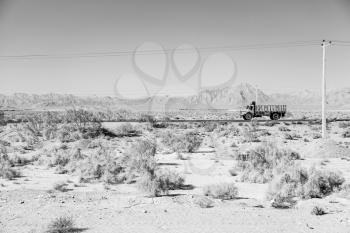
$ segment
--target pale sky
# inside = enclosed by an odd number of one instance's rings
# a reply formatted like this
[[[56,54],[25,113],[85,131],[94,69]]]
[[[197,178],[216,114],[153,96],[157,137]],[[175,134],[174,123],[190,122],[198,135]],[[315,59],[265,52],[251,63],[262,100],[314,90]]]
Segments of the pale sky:
[[[69,54],[129,51],[134,51],[136,47],[148,42],[158,43],[168,50],[184,44],[189,44],[195,47],[216,47],[279,43],[315,40],[321,43],[322,39],[350,41],[350,0],[238,0],[216,0],[183,0],[179,1],[163,0],[118,1],[96,0],[0,0],[0,93],[7,94],[16,92],[37,93],[67,93],[79,95],[90,95],[111,96],[115,95],[114,87],[117,79],[123,77],[119,87],[121,94],[140,95],[142,86],[133,66],[131,55],[57,58],[1,58],[1,56],[9,56],[39,54],[59,56]],[[304,89],[318,90],[321,86],[322,51],[321,45],[300,47],[222,51],[234,60],[237,66],[237,73],[235,83],[252,83],[267,92],[297,91]],[[333,46],[327,49],[327,76],[329,89],[350,87],[350,46]],[[201,65],[208,55],[213,55],[218,60],[208,59],[214,65],[204,66],[208,85],[231,72],[229,61],[217,54],[218,51],[200,51]],[[185,83],[178,81],[171,66],[166,84],[161,84],[160,93],[174,95],[191,94],[197,83],[198,75],[205,76],[198,71],[193,73],[193,79]],[[140,66],[163,70],[162,54],[147,55]],[[191,62],[191,57],[179,58],[180,65],[185,66]],[[145,50],[151,50],[157,46],[144,46]]]

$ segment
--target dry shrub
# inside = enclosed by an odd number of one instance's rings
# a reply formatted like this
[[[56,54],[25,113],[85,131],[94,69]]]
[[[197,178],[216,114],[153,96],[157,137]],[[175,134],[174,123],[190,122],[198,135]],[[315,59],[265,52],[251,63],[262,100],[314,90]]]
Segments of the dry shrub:
[[[114,133],[119,136],[124,136],[133,135],[138,133],[136,129],[133,127],[131,123],[124,123],[119,126],[113,129],[113,133]]]
[[[276,175],[270,184],[267,196],[268,199],[273,200],[272,205],[277,208],[281,208],[281,206],[285,206],[288,208],[292,206],[296,203],[296,198],[302,198],[306,199],[313,198],[322,198],[332,193],[332,192],[340,190],[342,185],[345,181],[343,177],[339,174],[335,172],[320,170],[313,168],[308,169],[310,170],[295,165],[290,167],[284,172]],[[285,203],[290,205],[283,204]]]
[[[288,127],[284,126],[281,126],[277,128],[280,130],[278,131],[287,132],[291,131]]]
[[[197,196],[199,197],[195,197],[194,201],[194,205],[195,204],[202,208],[210,208],[214,206],[214,201],[209,198],[205,196]]]
[[[128,178],[132,179],[139,176],[138,183],[138,187],[142,190],[147,192],[153,196],[158,196],[161,194],[168,194],[168,191],[182,187],[184,182],[184,178],[176,172],[168,170],[160,170],[155,158],[156,149],[156,145],[154,140],[146,139],[140,139],[133,143],[123,157],[124,164],[127,170]]]
[[[286,133],[284,134],[284,138],[287,140],[296,140],[302,138],[301,136],[294,132],[292,133]]]
[[[238,193],[238,190],[235,184],[233,183],[219,183],[221,184],[216,184],[204,186],[203,189],[203,193],[205,196],[209,196],[215,198],[224,200],[228,200],[236,198]]]
[[[322,138],[322,135],[319,133],[313,133],[312,137],[313,139],[317,139]]]
[[[350,128],[345,129],[342,133],[342,137],[346,138],[350,138]]]
[[[170,189],[171,190],[180,189],[183,187],[185,179],[178,173],[174,171],[168,170],[157,170],[154,176],[153,177],[149,174],[145,174],[145,175],[141,177],[138,184],[141,190],[143,190],[147,192],[153,196],[158,196],[162,194],[168,195]]]
[[[203,139],[198,133],[197,131],[190,130],[182,131],[166,130],[161,136],[161,140],[164,145],[172,150],[172,151],[177,152],[193,152],[197,150],[201,144]]]
[[[314,206],[311,212],[312,216],[313,215],[319,216],[327,214],[326,210],[322,207],[318,206]]]
[[[61,181],[56,183],[53,185],[53,190],[63,192],[67,191],[67,189],[68,183],[64,182],[65,181]]]
[[[83,138],[92,138],[101,135],[102,131],[100,120],[91,112],[87,111],[83,109],[71,109],[66,111],[65,117],[65,121],[69,126],[73,128],[73,132],[77,131],[81,134]]]
[[[223,137],[232,135],[233,136],[237,136],[241,134],[240,128],[239,128],[232,124],[228,125],[221,125],[221,126],[216,128],[214,132],[219,136],[217,137]]]
[[[49,224],[48,229],[46,232],[49,233],[62,233],[77,232],[74,226],[75,225],[74,222],[73,218],[70,216],[63,216],[54,220]]]
[[[260,140],[257,133],[257,128],[253,126],[249,125],[244,127],[242,133],[244,140],[244,142],[260,142]]]
[[[114,151],[107,148],[100,148],[97,152],[85,157],[83,160],[73,160],[73,163],[70,164],[71,170],[72,171],[76,170],[80,175],[80,182],[88,182],[96,180],[100,180],[106,183],[111,184],[116,184],[121,183],[126,180],[125,172],[126,168],[122,160],[121,156],[119,156]]]
[[[349,127],[350,126],[350,122],[346,122],[342,121],[344,122],[339,122],[338,125],[339,128],[343,128],[344,129]]]
[[[5,148],[1,147],[0,150],[0,177],[11,180],[21,175],[19,171],[13,168],[14,164],[12,160],[9,157]]]
[[[211,122],[204,122],[204,130],[207,132],[212,132],[218,127],[217,123]]]
[[[313,168],[309,170],[309,178],[308,180],[305,184],[303,196],[305,198],[323,198],[323,197],[328,195],[335,191],[340,190],[341,187],[345,180],[339,173],[331,171],[318,170],[314,168]]]
[[[240,178],[242,182],[264,183],[269,182],[273,177],[273,173],[278,172],[293,164],[295,159],[300,159],[300,155],[297,153],[287,149],[283,149],[277,148],[275,144],[271,143],[262,143],[262,144],[253,149],[249,150],[246,154],[238,154],[237,158],[237,162],[236,169],[243,171]]]
[[[150,139],[137,139],[128,149],[123,156],[123,160],[127,168],[130,175],[145,174],[150,174],[153,176],[157,167],[155,156],[156,150],[156,144],[154,140]]]

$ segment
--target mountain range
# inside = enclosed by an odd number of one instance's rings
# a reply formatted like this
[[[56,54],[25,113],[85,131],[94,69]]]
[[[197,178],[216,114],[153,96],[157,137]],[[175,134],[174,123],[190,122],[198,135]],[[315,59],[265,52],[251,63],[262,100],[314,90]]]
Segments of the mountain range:
[[[321,106],[321,93],[305,90],[296,92],[268,94],[259,89],[256,90],[251,84],[240,84],[236,86],[230,86],[213,90],[205,90],[200,92],[196,95],[181,97],[156,96],[143,99],[120,99],[116,97],[102,97],[94,96],[82,97],[69,94],[44,94],[40,95],[36,94],[16,93],[12,95],[0,95],[0,109],[18,110],[22,109],[41,110],[47,110],[64,109],[72,107],[79,107],[99,109],[115,109],[122,108],[138,110],[153,110],[157,111],[166,108],[167,110],[190,109],[236,109],[243,105],[246,105],[255,99],[257,90],[258,96],[258,104],[286,104],[290,109],[313,110],[319,110]],[[343,88],[341,89],[328,91],[327,96],[327,107],[330,109],[350,109],[350,88]]]

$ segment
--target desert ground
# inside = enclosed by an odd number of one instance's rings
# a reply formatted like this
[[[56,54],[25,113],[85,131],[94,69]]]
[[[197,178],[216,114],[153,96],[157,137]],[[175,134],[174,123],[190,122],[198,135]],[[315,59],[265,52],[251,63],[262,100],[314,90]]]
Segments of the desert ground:
[[[328,139],[321,139],[321,125],[317,122],[290,122],[200,123],[155,123],[151,121],[138,123],[92,122],[80,112],[64,121],[55,121],[53,116],[43,116],[20,123],[12,123],[1,127],[0,206],[0,233],[47,232],[139,232],[203,232],[343,232],[350,233],[350,123],[341,121],[328,123]],[[57,227],[54,223],[60,218],[66,220],[66,226]]]

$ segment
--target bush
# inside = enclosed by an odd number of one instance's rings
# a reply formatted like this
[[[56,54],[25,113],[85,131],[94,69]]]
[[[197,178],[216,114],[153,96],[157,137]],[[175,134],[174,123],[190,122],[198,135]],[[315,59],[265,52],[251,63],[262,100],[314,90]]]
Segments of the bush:
[[[75,228],[74,225],[74,221],[72,217],[63,216],[54,220],[49,224],[48,229],[46,232],[49,233],[65,233],[74,232]]]
[[[94,180],[101,180],[109,184],[115,184],[122,183],[126,178],[126,168],[123,162],[121,157],[117,155],[114,151],[104,148],[100,148],[97,152],[89,156],[84,158],[81,162],[78,161],[70,165],[72,172],[75,168],[80,174],[80,180],[83,182],[88,182]]]
[[[255,127],[249,126],[247,126],[243,128],[242,135],[243,133],[244,142],[260,142],[260,138],[259,140],[257,133],[257,129]]]
[[[173,132],[175,131],[166,130],[161,136],[161,140],[163,144],[167,147],[171,149],[175,152],[193,152],[197,150],[201,144],[203,139],[202,138],[196,131],[188,130],[184,132],[178,131]]]
[[[205,122],[204,127],[205,131],[208,132],[213,132],[217,127],[217,123],[209,122]]]
[[[305,183],[303,197],[306,198],[323,198],[323,197],[328,195],[335,191],[339,190],[341,186],[345,181],[345,179],[339,174],[335,172],[319,170],[313,168],[309,170],[309,178],[307,182]]]
[[[301,136],[297,134],[295,132],[293,133],[286,133],[284,134],[284,138],[287,140],[294,140],[302,138],[301,137]]]
[[[348,127],[347,130],[346,128],[342,134],[342,137],[346,138],[350,138],[350,130]]]
[[[12,160],[8,157],[6,150],[7,149],[1,148],[0,151],[0,177],[11,180],[21,175],[21,173],[13,168],[14,164]]]
[[[308,174],[307,170],[298,166],[294,165],[288,168],[287,168],[285,172],[280,174],[276,175],[269,185],[269,188],[267,194],[267,199],[273,200],[271,205],[276,208],[290,208],[296,203],[295,198],[303,195],[303,186],[307,182],[308,178]]]
[[[245,154],[238,154],[237,158],[237,162],[236,169],[243,172],[240,177],[241,181],[246,181],[256,183],[265,183],[270,181],[273,177],[273,173],[282,171],[294,163],[294,160],[300,159],[300,155],[297,153],[290,150],[277,148],[274,143],[263,143],[255,148],[250,150]]]
[[[164,170],[159,170],[156,174],[156,179],[158,180],[160,187],[161,190],[166,192],[169,190],[173,190],[182,188],[185,180],[183,176],[176,172],[171,170],[166,169]]]
[[[281,126],[277,129],[279,129],[279,131],[286,132],[292,131],[287,127],[285,126]]]
[[[350,122],[339,122],[338,125],[339,128],[344,128],[344,129],[349,127],[350,126]]]
[[[148,139],[139,139],[130,146],[128,150],[124,153],[123,158],[124,163],[127,168],[130,175],[145,174],[149,174],[154,177],[157,166],[155,157],[156,149],[156,145],[155,141]]]
[[[322,207],[316,206],[312,209],[311,214],[314,215],[318,216],[327,214],[327,213]]]
[[[169,190],[172,190],[179,189],[183,186],[184,182],[184,178],[176,172],[169,170],[157,170],[157,171],[154,176],[149,175],[151,174],[146,174],[140,179],[138,184],[139,184],[140,189],[141,189],[149,193],[153,196],[158,196],[161,194],[168,194]]]
[[[222,183],[220,184],[208,185],[203,187],[203,192],[205,196],[208,196],[219,199],[228,200],[236,198],[238,193],[238,190],[235,184],[233,183]]]
[[[267,198],[273,200],[273,206],[276,207],[280,203],[287,203],[292,204],[288,207],[291,207],[295,202],[294,198],[302,198],[306,199],[313,198],[322,198],[330,194],[335,191],[339,190],[344,182],[344,178],[338,174],[334,172],[317,170],[314,167],[308,170],[299,166],[291,166],[284,172],[275,177],[270,184],[268,189]]]
[[[201,207],[202,208],[210,208],[214,206],[214,202],[210,198],[203,196],[199,196],[194,199],[194,204],[195,204]]]
[[[93,113],[82,109],[71,109],[66,111],[65,118],[65,122],[69,124],[73,129],[73,133],[75,131],[79,131],[82,135],[83,138],[90,138],[99,136],[102,132],[101,124],[99,120]]]
[[[113,132],[115,132],[115,134],[120,135],[126,135],[135,134],[136,132],[136,131],[132,125],[131,123],[124,123],[114,129]]]
[[[68,183],[64,182],[58,182],[53,185],[53,190],[59,191],[62,192],[68,191],[67,190]]]
[[[240,135],[240,129],[234,125],[232,124],[230,125],[221,125],[221,126],[216,128],[215,131],[216,134],[217,132],[218,137],[222,137],[229,136],[229,135],[236,136]]]

